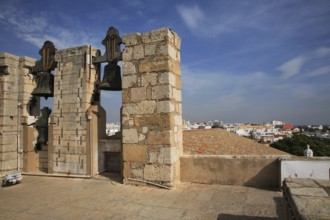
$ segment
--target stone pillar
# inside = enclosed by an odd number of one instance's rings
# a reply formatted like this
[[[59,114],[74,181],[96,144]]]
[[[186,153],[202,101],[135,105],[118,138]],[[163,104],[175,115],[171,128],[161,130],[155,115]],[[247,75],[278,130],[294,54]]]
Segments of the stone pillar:
[[[31,97],[31,93],[34,88],[34,83],[31,76],[29,74],[29,70],[24,67],[34,67],[35,60],[28,57],[20,57],[5,53],[0,53],[0,173],[4,173],[12,170],[16,170],[18,166],[21,170],[23,167],[23,135],[21,123],[23,117],[27,117],[28,113],[26,109],[26,105]]]
[[[174,187],[176,182],[180,179],[179,169],[180,169],[179,159],[182,153],[182,115],[180,65],[180,39],[178,35],[170,29],[163,28],[154,31],[140,34],[140,33],[123,36],[123,40],[125,47],[123,54],[122,73],[122,92],[123,98],[122,119],[123,153],[123,174],[124,180],[129,181],[135,179],[162,184],[170,187]]]
[[[92,117],[98,117],[87,112],[89,109],[93,108],[93,114],[97,115],[97,111],[102,107],[93,107],[91,101],[94,87],[94,83],[97,78],[96,70],[92,62],[92,57],[96,55],[96,50],[90,46],[83,46],[60,50],[56,52],[55,58],[58,63],[55,70],[54,89],[54,93],[53,126],[52,131],[53,135],[52,150],[52,157],[50,160],[52,164],[49,164],[49,170],[55,173],[64,173],[70,175],[93,175],[97,169],[97,155],[93,157],[93,152],[97,152],[98,142],[91,139],[91,137],[97,137],[97,129],[93,130]]]

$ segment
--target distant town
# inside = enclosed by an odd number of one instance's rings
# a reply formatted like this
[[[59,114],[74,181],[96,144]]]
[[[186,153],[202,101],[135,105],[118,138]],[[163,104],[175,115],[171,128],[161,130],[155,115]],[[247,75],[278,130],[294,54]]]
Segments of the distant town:
[[[206,129],[218,128],[222,128],[230,132],[236,133],[237,135],[247,137],[255,140],[262,143],[274,143],[278,141],[288,137],[292,137],[294,133],[301,133],[309,137],[316,137],[321,138],[330,139],[330,125],[302,125],[296,126],[291,123],[280,121],[273,121],[266,123],[224,123],[221,121],[217,120],[205,122],[192,122],[185,120],[183,122],[183,130]],[[113,135],[120,130],[120,122],[114,123],[107,123],[106,128],[106,133],[109,137]]]

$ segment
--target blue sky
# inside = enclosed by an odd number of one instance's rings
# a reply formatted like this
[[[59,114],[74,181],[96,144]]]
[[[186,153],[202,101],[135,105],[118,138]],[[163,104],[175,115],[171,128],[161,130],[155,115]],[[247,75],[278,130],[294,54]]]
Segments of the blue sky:
[[[164,27],[169,27],[179,34],[182,40],[181,53],[181,61],[183,89],[183,118],[193,121],[221,120],[225,122],[267,122],[273,120],[281,120],[298,124],[330,124],[330,0],[265,0],[237,1],[207,0],[203,1],[143,0],[102,1],[98,0],[37,0],[0,0],[0,52],[6,52],[21,56],[28,56],[40,59],[38,52],[45,40],[52,40],[58,49],[89,44],[104,51],[101,42],[109,26],[116,26],[122,35],[139,32],[145,32]],[[102,104],[108,112],[108,121],[118,121],[122,93],[105,91],[102,95]]]

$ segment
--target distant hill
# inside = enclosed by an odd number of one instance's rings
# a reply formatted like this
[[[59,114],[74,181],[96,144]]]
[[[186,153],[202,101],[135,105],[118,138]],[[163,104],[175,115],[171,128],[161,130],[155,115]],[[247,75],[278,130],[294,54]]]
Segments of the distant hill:
[[[220,129],[194,130],[187,130],[183,131],[183,142],[184,154],[193,155],[199,154],[200,155],[247,155],[270,156],[278,156],[285,155],[287,156],[291,154],[272,148],[267,145],[258,143],[250,139],[243,137],[241,137],[235,134],[219,128]]]

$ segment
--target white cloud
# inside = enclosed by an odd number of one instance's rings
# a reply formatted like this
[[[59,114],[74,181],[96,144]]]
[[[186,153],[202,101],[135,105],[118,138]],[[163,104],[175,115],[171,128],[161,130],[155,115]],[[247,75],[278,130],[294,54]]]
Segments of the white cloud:
[[[288,79],[298,74],[301,69],[301,68],[304,64],[306,60],[306,59],[304,56],[300,55],[286,62],[279,67],[278,68],[282,73],[282,79]]]
[[[191,6],[178,5],[177,7],[176,7],[179,14],[187,26],[193,30],[194,30],[200,27],[205,17],[203,12],[197,5]]]
[[[323,57],[329,55],[330,55],[330,48],[326,47],[322,47],[314,51],[314,54],[318,57]]]
[[[15,2],[11,5],[7,3],[5,10],[1,6],[0,9],[2,14],[0,17],[0,22],[4,23],[13,30],[17,37],[36,46],[37,47],[41,47],[46,40],[54,41],[53,42],[58,50],[59,49],[76,46],[84,44],[91,44],[97,42],[94,37],[86,32],[72,28],[65,28],[59,25],[52,22],[46,14],[42,13],[37,13],[33,15],[33,16],[23,9],[14,4]]]
[[[308,73],[307,76],[311,77],[315,77],[323,75],[328,74],[330,73],[330,65],[328,66],[326,66],[318,68]]]

